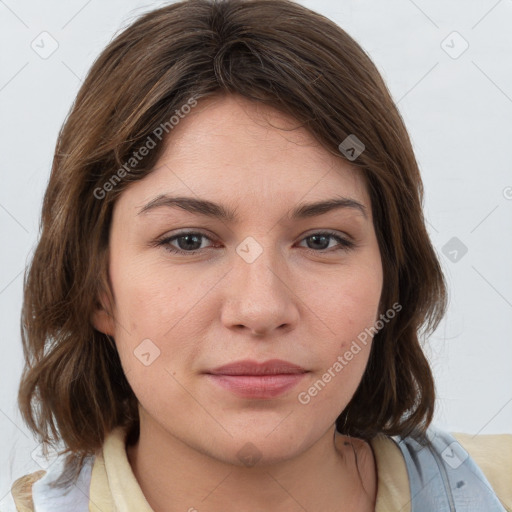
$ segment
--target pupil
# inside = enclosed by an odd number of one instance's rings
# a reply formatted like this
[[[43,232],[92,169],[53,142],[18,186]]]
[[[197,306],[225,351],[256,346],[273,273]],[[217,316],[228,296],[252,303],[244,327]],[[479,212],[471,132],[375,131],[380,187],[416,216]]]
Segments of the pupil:
[[[198,241],[199,237],[195,235],[185,235],[181,237],[180,236],[180,240],[184,240],[185,238],[188,242],[191,239],[195,239],[195,243],[197,244],[197,239]],[[181,249],[191,249],[193,250],[197,248],[198,247],[190,247],[190,246],[187,241],[187,243],[183,244],[179,244]],[[199,241],[199,248],[201,244]],[[194,245],[194,242],[192,242],[192,245]],[[185,245],[185,247],[182,246]]]
[[[314,241],[318,241],[319,239],[323,239],[324,242],[329,238],[323,235],[314,235],[309,238],[313,239]],[[322,245],[326,245],[324,244],[319,244]],[[321,247],[324,248],[326,247]],[[318,248],[317,246],[316,248]]]

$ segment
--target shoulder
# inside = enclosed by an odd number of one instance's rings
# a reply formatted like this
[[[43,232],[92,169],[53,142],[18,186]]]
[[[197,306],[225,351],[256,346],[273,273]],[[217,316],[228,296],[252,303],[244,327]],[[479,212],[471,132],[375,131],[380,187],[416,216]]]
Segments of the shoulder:
[[[497,495],[505,506],[512,511],[512,434],[474,435],[454,432],[452,435],[467,453],[473,458],[485,475]]]
[[[52,510],[52,512],[65,512],[72,510],[79,512],[89,512],[89,492],[92,468],[96,456],[88,456],[81,467],[77,478],[68,479],[69,474],[65,456],[59,456],[52,462],[47,471],[41,470],[23,476],[15,481],[11,487],[11,497],[18,512],[26,512],[38,510]]]
[[[89,512],[91,505],[95,510],[100,509],[105,512],[115,510],[115,506],[110,489],[110,481],[105,462],[105,453],[108,452],[108,456],[115,483],[124,483],[124,478],[130,474],[131,469],[127,460],[125,448],[126,431],[121,427],[117,427],[107,434],[102,447],[93,454],[86,455],[81,464],[79,457],[64,453],[58,456],[51,462],[46,471],[42,470],[25,475],[15,480],[7,497],[8,509],[1,512],[49,512]],[[119,471],[119,467],[123,467],[123,471]],[[144,510],[139,506],[137,510]]]
[[[470,502],[475,510],[494,510],[498,511],[512,510],[510,491],[512,483],[512,461],[508,446],[512,436],[508,434],[496,436],[473,436],[466,434],[451,434],[432,424],[427,431],[427,439],[422,441],[412,437],[398,438],[397,442],[406,463],[411,489],[413,510],[424,510],[427,505],[436,510],[454,503],[463,510]],[[498,459],[496,455],[501,451]]]
[[[11,487],[11,493],[17,512],[26,512],[33,511],[34,507],[32,497],[32,485],[46,474],[46,471],[41,470],[23,476],[14,481]]]

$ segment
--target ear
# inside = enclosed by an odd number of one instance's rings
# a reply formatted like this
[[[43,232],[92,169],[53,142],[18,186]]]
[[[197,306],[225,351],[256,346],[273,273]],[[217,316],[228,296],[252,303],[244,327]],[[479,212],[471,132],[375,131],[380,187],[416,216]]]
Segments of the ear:
[[[114,318],[110,311],[105,305],[107,302],[103,296],[101,302],[102,303],[97,303],[96,308],[93,313],[92,318],[92,323],[95,329],[107,335],[114,336],[115,330],[115,323]]]

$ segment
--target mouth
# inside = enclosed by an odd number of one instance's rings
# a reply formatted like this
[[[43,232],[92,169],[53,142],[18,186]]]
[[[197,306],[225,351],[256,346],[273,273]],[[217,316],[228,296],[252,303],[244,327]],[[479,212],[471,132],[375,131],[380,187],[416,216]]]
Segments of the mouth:
[[[300,366],[287,361],[274,359],[260,363],[249,360],[239,361],[222,366],[206,372],[207,377],[215,384],[241,397],[257,399],[266,399],[280,396],[297,385],[309,371]]]

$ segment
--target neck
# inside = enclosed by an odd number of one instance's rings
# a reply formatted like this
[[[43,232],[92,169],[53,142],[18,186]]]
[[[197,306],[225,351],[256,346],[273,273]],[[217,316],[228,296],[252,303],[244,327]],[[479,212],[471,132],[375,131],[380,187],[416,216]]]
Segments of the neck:
[[[313,445],[292,459],[250,466],[236,465],[215,458],[184,443],[154,422],[144,420],[141,415],[140,436],[136,443],[127,447],[127,455],[134,474],[151,508],[156,512],[203,512],[238,512],[242,503],[243,509],[249,511],[271,510],[275,512],[288,512],[301,510],[330,512],[351,511],[373,511],[375,506],[376,484],[375,464],[370,446],[361,440],[346,437],[336,432],[334,425]]]

